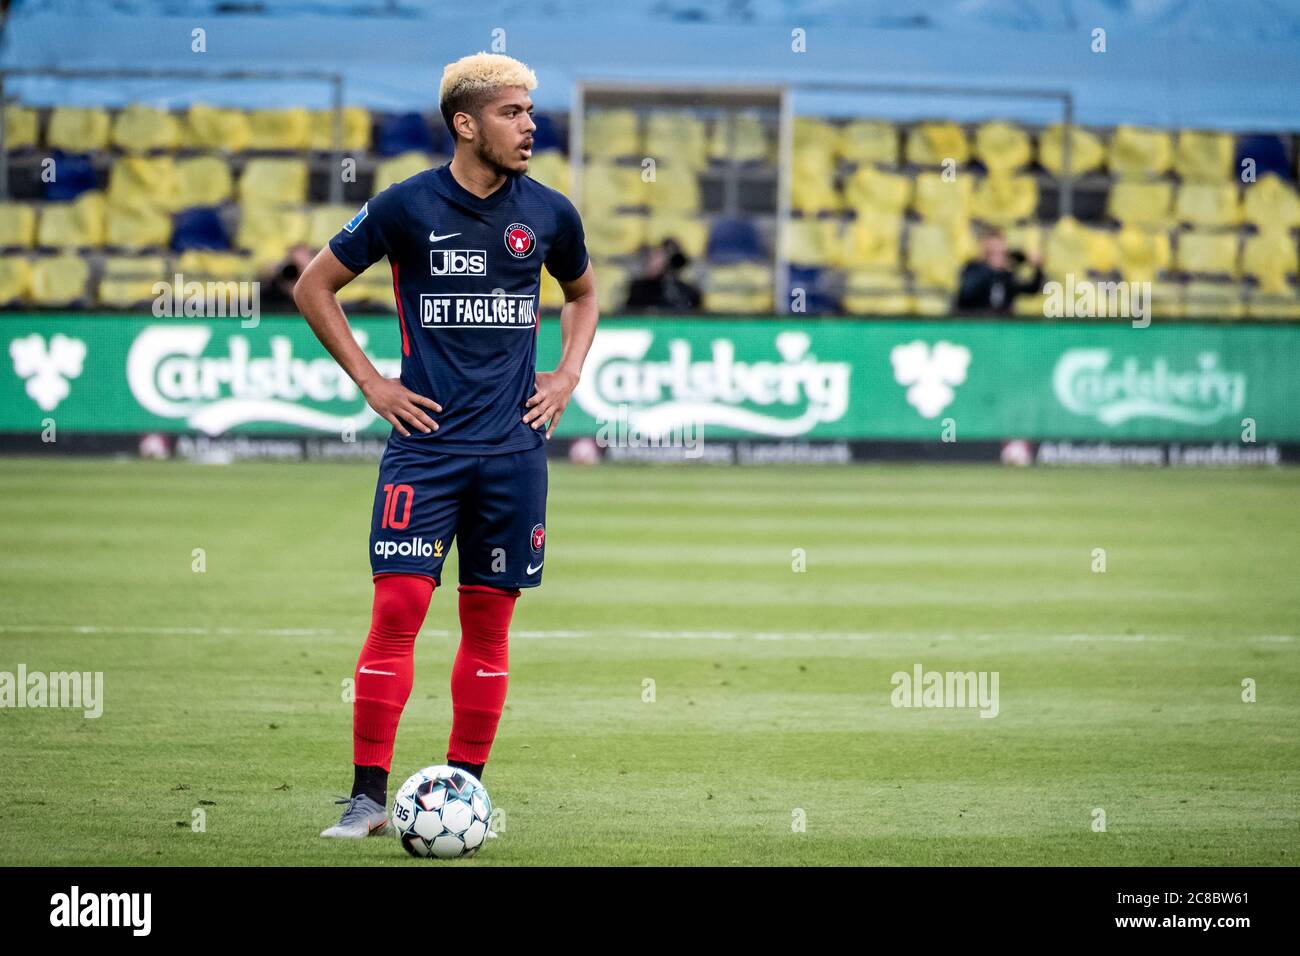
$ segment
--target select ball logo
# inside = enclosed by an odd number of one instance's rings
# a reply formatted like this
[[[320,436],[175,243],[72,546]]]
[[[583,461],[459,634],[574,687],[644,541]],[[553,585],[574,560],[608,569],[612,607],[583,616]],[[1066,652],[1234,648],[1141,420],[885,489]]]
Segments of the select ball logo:
[[[486,275],[486,250],[460,250],[447,249],[431,251],[431,276]]]
[[[535,234],[530,227],[522,223],[513,223],[505,229],[504,239],[506,247],[513,257],[523,259],[530,255],[535,245]]]
[[[530,544],[533,552],[538,554],[542,549],[545,542],[545,530],[543,525],[539,523],[532,528]]]

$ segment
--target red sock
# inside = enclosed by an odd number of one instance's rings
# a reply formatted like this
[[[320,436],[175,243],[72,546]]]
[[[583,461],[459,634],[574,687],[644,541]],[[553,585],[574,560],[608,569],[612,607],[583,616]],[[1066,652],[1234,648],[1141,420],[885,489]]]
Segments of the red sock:
[[[361,766],[380,766],[386,771],[390,769],[398,723],[413,684],[413,649],[416,636],[423,622],[434,588],[431,578],[404,574],[386,574],[376,578],[371,628],[361,651],[355,675],[354,730],[354,764]]]
[[[477,765],[486,763],[502,713],[507,689],[508,647],[508,632],[515,602],[521,592],[476,585],[460,585],[459,590],[459,612],[461,624],[461,639],[451,674],[453,721],[446,759]]]

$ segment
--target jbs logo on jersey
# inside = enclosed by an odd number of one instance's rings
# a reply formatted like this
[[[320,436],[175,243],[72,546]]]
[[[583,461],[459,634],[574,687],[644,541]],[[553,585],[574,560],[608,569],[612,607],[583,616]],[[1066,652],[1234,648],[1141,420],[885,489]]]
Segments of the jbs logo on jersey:
[[[431,276],[442,276],[473,275],[478,276],[486,275],[486,250],[478,250],[440,249],[430,251],[431,265]]]

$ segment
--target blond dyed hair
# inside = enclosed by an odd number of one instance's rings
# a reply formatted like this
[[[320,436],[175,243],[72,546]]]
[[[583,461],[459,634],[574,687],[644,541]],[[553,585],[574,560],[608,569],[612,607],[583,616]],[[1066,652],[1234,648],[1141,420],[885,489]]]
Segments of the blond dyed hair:
[[[439,106],[445,122],[455,140],[456,133],[452,120],[457,112],[466,112],[477,117],[478,112],[499,90],[509,87],[521,87],[530,91],[538,86],[535,73],[524,63],[506,55],[481,52],[461,58],[445,67],[439,89]]]

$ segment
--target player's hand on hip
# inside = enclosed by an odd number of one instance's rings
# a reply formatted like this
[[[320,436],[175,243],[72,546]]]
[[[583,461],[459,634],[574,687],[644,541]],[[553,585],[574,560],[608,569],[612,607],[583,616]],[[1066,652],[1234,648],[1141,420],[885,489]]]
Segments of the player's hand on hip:
[[[443,407],[431,399],[407,389],[396,378],[390,379],[381,377],[367,383],[362,388],[363,395],[372,409],[396,428],[402,436],[409,437],[408,426],[427,434],[438,429],[438,425],[423,409],[441,412]]]
[[[536,430],[549,422],[545,436],[549,440],[557,427],[566,408],[573,390],[578,382],[577,376],[565,371],[557,370],[552,372],[540,372],[536,374],[536,391],[526,403],[528,410],[522,420]]]

